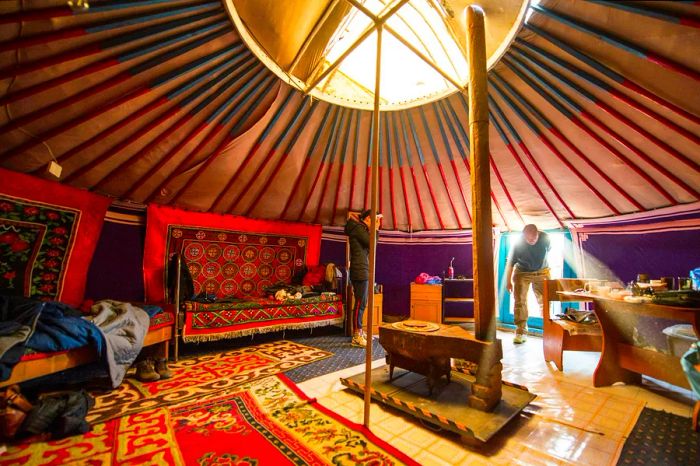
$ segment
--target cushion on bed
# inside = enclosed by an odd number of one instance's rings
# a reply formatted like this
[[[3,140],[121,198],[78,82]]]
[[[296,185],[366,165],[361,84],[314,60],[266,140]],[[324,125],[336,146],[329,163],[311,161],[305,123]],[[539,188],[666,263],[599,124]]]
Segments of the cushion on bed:
[[[284,306],[297,306],[307,304],[334,302],[340,301],[340,295],[324,293],[320,295],[297,300],[293,299],[282,301],[265,298],[251,298],[243,301],[233,302],[222,302],[204,303],[193,301],[185,301],[185,310],[194,312],[201,311],[232,310],[261,309]]]
[[[310,267],[308,271],[305,275],[302,282],[303,285],[312,287],[316,286],[321,285],[325,278],[326,272],[326,266],[322,264]]]
[[[173,325],[174,321],[175,321],[173,311],[161,311],[150,319],[149,331],[155,330]]]

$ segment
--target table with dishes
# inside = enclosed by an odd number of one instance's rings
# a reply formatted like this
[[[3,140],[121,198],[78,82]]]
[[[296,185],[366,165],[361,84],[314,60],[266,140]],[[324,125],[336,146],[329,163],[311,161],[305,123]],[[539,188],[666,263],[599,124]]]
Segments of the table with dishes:
[[[627,290],[604,285],[584,290],[558,292],[564,296],[590,299],[603,333],[603,345],[600,359],[594,374],[593,384],[597,387],[622,382],[629,384],[640,384],[642,374],[685,388],[690,388],[689,384],[680,364],[680,358],[700,333],[700,307],[682,307],[653,303],[650,295],[636,296]]]

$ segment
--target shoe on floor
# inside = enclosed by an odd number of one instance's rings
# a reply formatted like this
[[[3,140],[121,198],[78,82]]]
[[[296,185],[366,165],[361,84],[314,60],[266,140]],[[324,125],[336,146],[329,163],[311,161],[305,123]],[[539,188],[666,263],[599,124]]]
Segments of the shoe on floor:
[[[525,343],[526,339],[526,336],[524,335],[516,335],[512,342],[515,344],[520,344]]]
[[[365,348],[367,344],[366,339],[359,334],[357,334],[353,336],[351,343],[352,346],[361,347]]]
[[[168,379],[172,377],[172,373],[169,368],[167,364],[167,360],[164,358],[160,358],[155,361],[155,365],[154,367],[155,371],[160,375],[160,379]]]
[[[141,361],[137,363],[136,369],[136,376],[139,381],[146,382],[150,382],[160,380],[161,376],[155,370],[153,361],[151,359],[147,359]]]

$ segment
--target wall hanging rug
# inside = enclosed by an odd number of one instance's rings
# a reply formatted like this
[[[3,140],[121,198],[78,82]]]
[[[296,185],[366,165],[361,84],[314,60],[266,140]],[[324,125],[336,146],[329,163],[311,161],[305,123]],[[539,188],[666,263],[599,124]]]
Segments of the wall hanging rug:
[[[700,433],[692,431],[691,418],[685,417],[662,411],[644,408],[623,447],[617,465],[647,465],[651,466],[662,465],[686,465],[697,464],[700,441]]]
[[[77,307],[82,302],[88,268],[97,243],[110,199],[54,182],[0,169],[0,264],[0,289],[6,294],[62,301]]]
[[[249,219],[235,216],[190,212],[178,209],[154,205],[149,205],[147,213],[147,223],[144,256],[144,272],[147,301],[160,303],[166,299],[169,280],[167,276],[169,259],[176,253],[181,253],[193,277],[195,293],[215,296],[219,298],[232,297],[245,298],[262,296],[264,287],[280,282],[289,283],[294,275],[304,266],[317,265],[319,260],[321,231],[320,225]]]
[[[172,378],[146,383],[139,382],[131,373],[118,388],[106,393],[93,392],[96,402],[94,407],[88,414],[87,419],[91,424],[106,421],[113,418],[195,398],[234,387],[246,382],[278,373],[312,362],[332,356],[331,352],[320,350],[310,346],[288,341],[278,341],[238,349],[222,353],[200,356],[169,363],[169,368],[173,374]]]
[[[90,433],[58,441],[10,446],[0,460],[0,465],[19,464],[45,465],[64,464],[158,464],[181,465],[211,464],[262,465],[328,465],[347,464],[414,465],[418,464],[358,424],[353,423],[307,397],[282,374],[253,381],[236,388],[169,406],[132,414],[95,425]]]

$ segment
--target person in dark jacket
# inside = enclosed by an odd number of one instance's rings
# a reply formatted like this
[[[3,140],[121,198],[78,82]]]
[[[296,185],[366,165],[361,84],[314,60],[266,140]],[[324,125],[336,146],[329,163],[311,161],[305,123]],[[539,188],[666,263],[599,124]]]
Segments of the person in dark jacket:
[[[352,346],[366,346],[366,340],[362,327],[363,315],[367,305],[369,270],[369,231],[371,223],[370,210],[364,210],[361,214],[349,213],[347,222],[345,226],[345,233],[349,237],[350,251],[350,278],[353,288],[354,297],[353,316],[354,329],[352,342]],[[376,229],[380,227],[381,214],[377,214]]]

